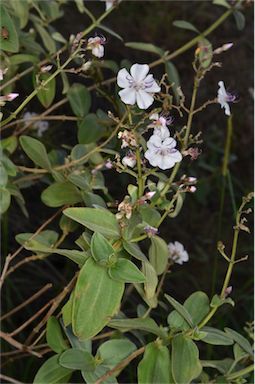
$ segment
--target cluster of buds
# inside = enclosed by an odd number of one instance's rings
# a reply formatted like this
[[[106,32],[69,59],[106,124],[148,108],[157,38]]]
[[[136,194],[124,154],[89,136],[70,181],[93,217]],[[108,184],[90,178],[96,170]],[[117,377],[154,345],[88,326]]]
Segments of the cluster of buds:
[[[186,150],[182,152],[183,156],[190,156],[192,161],[197,159],[199,155],[200,155],[202,151],[200,150],[196,147],[191,147]]]
[[[130,200],[129,196],[126,196],[122,202],[118,205],[118,212],[116,215],[117,220],[120,220],[124,218],[124,217],[129,220],[131,218],[132,214],[132,205],[130,204]]]
[[[186,177],[186,175],[183,175],[180,182],[179,189],[183,192],[188,192],[192,193],[196,192],[196,187],[197,186],[193,185],[197,183],[197,179],[194,177]]]
[[[118,138],[122,140],[121,148],[131,147],[135,148],[138,146],[137,141],[135,135],[131,132],[127,130],[125,130],[118,133]]]
[[[9,94],[2,96],[0,96],[0,106],[4,106],[7,101],[12,101],[17,97],[20,95],[17,93],[9,93]]]

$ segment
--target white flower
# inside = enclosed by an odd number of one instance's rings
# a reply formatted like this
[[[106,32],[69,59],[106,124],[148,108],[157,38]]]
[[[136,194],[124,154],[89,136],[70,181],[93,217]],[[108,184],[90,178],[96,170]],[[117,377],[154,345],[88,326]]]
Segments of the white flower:
[[[92,54],[97,57],[101,59],[104,55],[104,46],[106,39],[102,36],[95,36],[97,37],[92,37],[88,39],[88,41],[87,48],[92,50]]]
[[[180,152],[176,148],[176,142],[173,138],[169,137],[163,140],[157,135],[152,135],[147,143],[148,150],[145,153],[145,157],[153,167],[157,166],[164,170],[171,168],[178,162],[182,161],[182,156]]]
[[[52,69],[53,65],[47,65],[42,67],[40,68],[42,69],[40,69],[42,73],[46,73],[50,71]]]
[[[169,258],[175,262],[176,263],[181,265],[184,263],[182,262],[186,262],[190,259],[189,258],[187,251],[184,248],[184,247],[180,242],[176,241],[173,243],[169,243],[168,246],[169,254]]]
[[[221,107],[225,109],[225,114],[228,116],[230,116],[230,108],[228,103],[231,102],[235,101],[236,97],[236,96],[231,94],[226,91],[223,81],[219,81],[218,85],[219,85],[217,101],[220,103]]]
[[[157,135],[158,136],[163,140],[170,136],[170,133],[167,127],[167,125],[171,124],[173,120],[171,117],[167,118],[166,116],[160,115],[158,113],[154,113],[148,118],[153,121],[152,123],[148,125],[148,128],[154,128],[154,130],[153,135]]]
[[[146,64],[143,65],[139,64],[133,64],[130,70],[130,75],[125,68],[121,69],[118,73],[117,80],[118,87],[125,88],[118,93],[121,99],[125,104],[132,105],[136,103],[140,109],[146,109],[151,106],[154,100],[153,95],[158,92],[160,92],[160,88],[154,79],[152,74],[148,74],[149,70],[149,66]]]
[[[17,93],[9,93],[9,94],[2,96],[0,96],[0,106],[6,105],[5,104],[5,102],[8,101],[12,101],[17,97],[20,95]]]
[[[4,76],[8,70],[8,68],[4,68],[6,69],[0,69],[0,81],[2,81],[4,77]]]
[[[115,0],[106,0],[108,1],[102,0],[105,1],[106,11],[107,11],[113,7]]]
[[[133,168],[136,164],[136,156],[132,153],[130,152],[129,154],[124,157],[123,157],[122,161],[123,165]]]
[[[46,121],[33,121],[34,120],[30,119],[39,115],[34,112],[27,112],[23,114],[23,119],[25,123],[25,127],[29,125],[32,122],[32,126],[37,132],[38,137],[42,137],[42,134],[48,129],[49,125],[50,124]]]

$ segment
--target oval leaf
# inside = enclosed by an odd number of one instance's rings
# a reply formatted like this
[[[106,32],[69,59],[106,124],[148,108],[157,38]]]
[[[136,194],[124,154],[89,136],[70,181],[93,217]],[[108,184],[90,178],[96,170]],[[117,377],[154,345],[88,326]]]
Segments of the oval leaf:
[[[59,355],[55,355],[51,357],[40,367],[40,368],[35,377],[33,383],[36,384],[47,384],[68,383],[72,373],[72,370],[65,368],[60,365],[58,361],[59,359]]]
[[[174,26],[179,28],[193,31],[197,33],[200,33],[198,29],[192,24],[191,23],[184,20],[175,20],[173,23]]]
[[[195,343],[191,339],[187,338],[181,334],[179,334],[173,338],[172,345],[172,373],[174,380],[176,384],[188,384],[194,379],[199,376],[202,370],[201,364],[199,360],[199,352],[197,347]]]
[[[74,204],[82,201],[82,196],[74,185],[68,182],[58,182],[52,184],[43,191],[41,195],[41,198],[45,205],[49,206],[50,207],[59,207],[66,204]]]
[[[75,83],[69,89],[67,93],[67,96],[74,114],[79,117],[83,117],[87,115],[89,111],[91,104],[91,98],[90,94],[88,90],[85,86],[81,84]]]
[[[120,282],[111,279],[108,274],[106,269],[96,264],[92,258],[89,258],[80,271],[74,293],[73,303],[72,324],[74,334],[80,339],[83,340],[88,339],[96,335],[108,323],[110,319],[118,310],[124,290],[124,284]]]
[[[59,353],[63,352],[64,350],[68,349],[68,346],[66,342],[63,337],[62,332],[60,325],[58,321],[55,317],[51,316],[48,320],[47,322],[46,333],[46,339],[49,346],[54,352]]]
[[[91,354],[89,352],[79,349],[71,348],[73,349],[69,349],[62,353],[59,359],[59,363],[61,366],[75,370],[79,370],[94,371],[96,366],[95,364],[95,360]]]
[[[232,345],[233,343],[233,339],[228,335],[224,332],[215,328],[209,327],[204,327],[200,330],[203,332],[206,332],[207,335],[201,339],[203,340],[201,341],[214,345]]]
[[[91,242],[91,251],[92,255],[96,262],[100,263],[101,264],[105,264],[108,262],[110,257],[115,253],[114,249],[106,238],[101,234],[97,232],[95,232],[92,237]]]
[[[36,164],[45,169],[49,170],[51,169],[51,165],[48,156],[45,146],[38,140],[35,139],[29,136],[24,136],[24,135],[20,137],[20,143],[22,147],[22,148],[29,158]]]
[[[109,268],[108,272],[109,272],[110,277],[115,280],[127,283],[142,283],[145,281],[145,277],[143,273],[139,270],[135,264],[128,260],[123,258],[119,258],[117,262],[115,263],[113,267]]]
[[[138,366],[138,384],[147,384],[170,383],[170,356],[168,348],[156,342],[152,342],[146,346],[143,358]]]
[[[112,213],[104,209],[96,208],[66,208],[63,213],[70,218],[75,221],[83,225],[93,231],[98,232],[102,234],[107,237],[114,238],[120,238],[119,227],[116,217]]]
[[[165,241],[161,238],[157,236],[153,236],[151,239],[151,245],[149,249],[149,256],[150,262],[154,268],[157,274],[158,275],[162,274],[165,270],[168,262],[168,258],[169,254],[168,247]]]
[[[17,52],[19,49],[19,44],[18,35],[14,24],[5,7],[1,3],[0,8],[0,28],[1,32],[0,37],[0,41],[1,49],[5,51],[12,52]]]

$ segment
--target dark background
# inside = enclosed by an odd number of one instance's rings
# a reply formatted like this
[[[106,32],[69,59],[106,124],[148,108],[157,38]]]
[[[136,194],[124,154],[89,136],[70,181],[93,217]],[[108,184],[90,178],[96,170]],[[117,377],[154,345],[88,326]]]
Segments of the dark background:
[[[212,105],[195,118],[192,129],[194,133],[202,131],[202,153],[198,160],[187,164],[185,172],[191,176],[196,176],[199,180],[196,193],[187,195],[182,211],[176,219],[167,221],[162,227],[160,235],[168,241],[179,241],[184,244],[190,256],[190,261],[182,266],[175,265],[165,284],[165,291],[182,303],[194,290],[203,290],[210,296],[214,290],[218,292],[221,288],[227,265],[217,252],[216,243],[221,239],[225,244],[228,252],[231,248],[234,220],[234,204],[239,207],[242,196],[253,190],[253,3],[249,3],[245,9],[246,25],[243,31],[238,31],[232,15],[223,24],[208,37],[215,49],[228,41],[235,44],[227,53],[218,56],[223,66],[211,71],[202,82],[199,92],[198,105],[216,96],[218,80],[223,80],[227,88],[238,94],[238,103],[232,105],[233,119],[233,133],[229,166],[233,187],[232,198],[227,185],[223,212],[220,216],[220,198],[222,183],[221,169],[226,135],[227,119],[219,105]],[[196,35],[192,32],[173,27],[172,22],[179,19],[191,22],[201,31],[206,30],[226,9],[213,5],[211,1],[126,1],[103,22],[122,36],[125,42],[134,41],[151,43],[172,52]],[[46,300],[57,294],[73,275],[75,268],[72,264],[52,255],[47,261],[31,263],[12,275],[5,285],[3,304],[4,309],[8,310],[24,300],[48,282],[53,282],[54,288],[38,303],[28,307],[4,326],[9,330],[14,329],[43,305]],[[241,231],[237,257],[249,254],[249,260],[239,264],[235,267],[232,280],[233,292],[231,296],[236,303],[235,307],[224,306],[212,322],[221,329],[227,326],[241,332],[247,321],[251,321],[253,316],[253,236]],[[40,201],[40,193],[45,188],[45,184],[40,183],[23,191],[31,219],[24,218],[18,209],[11,208],[2,228],[9,233],[9,244],[3,244],[10,251],[16,250],[17,245],[13,239],[16,234],[22,232],[33,232],[47,218],[53,213],[53,209],[44,207]],[[121,41],[103,32],[107,37],[106,58],[119,62],[125,58],[134,63],[149,63],[157,58],[153,54],[126,48]],[[56,27],[65,37],[85,29],[88,24],[87,16],[78,12],[74,3],[69,3],[66,7],[64,19],[56,22]],[[192,63],[195,46],[173,60],[178,70],[183,91],[189,103],[193,80]],[[50,123],[51,130],[44,137],[45,145],[58,149],[60,142],[71,145],[76,143],[75,126],[70,123],[61,125]],[[26,358],[22,360],[9,361],[5,373],[29,383],[43,361],[32,358]],[[116,186],[115,175],[109,172],[106,176],[107,185],[114,198],[120,199],[120,190],[123,195],[128,180],[121,177]],[[203,353],[209,358],[231,357],[231,350],[227,347],[216,347]],[[134,308],[139,302],[139,297],[133,294],[127,303],[127,315],[135,316]],[[89,8],[98,15],[102,12],[103,3],[90,1]],[[165,319],[165,313],[159,307],[153,314],[156,320]],[[163,69],[160,65],[152,70],[156,78],[160,78]],[[183,122],[174,114],[176,127],[180,127]],[[58,112],[71,114],[67,106]],[[34,102],[34,111],[40,113],[40,107]],[[63,246],[72,247],[71,237]],[[249,215],[249,225],[252,230],[252,215]],[[124,380],[131,380],[130,376],[122,375]],[[58,229],[57,225],[51,225],[51,229]],[[25,333],[20,335],[20,340],[26,337]]]

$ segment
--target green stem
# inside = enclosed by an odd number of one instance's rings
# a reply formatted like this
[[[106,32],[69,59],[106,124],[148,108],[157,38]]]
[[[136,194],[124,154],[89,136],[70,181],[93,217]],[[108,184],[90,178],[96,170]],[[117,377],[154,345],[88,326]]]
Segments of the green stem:
[[[138,175],[137,174],[138,189],[138,196],[139,198],[143,196],[143,179],[142,172],[141,161],[140,150],[138,147],[136,150],[137,169]]]
[[[245,368],[231,374],[226,377],[228,381],[232,380],[231,381],[238,378],[243,376],[251,372],[253,372],[254,368],[254,365],[252,364]]]

